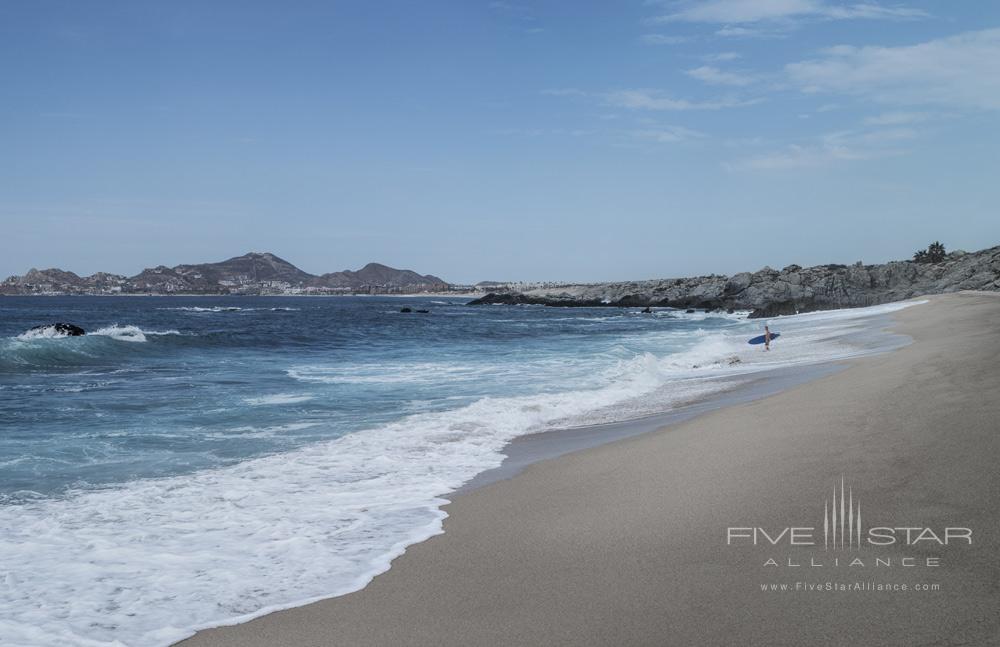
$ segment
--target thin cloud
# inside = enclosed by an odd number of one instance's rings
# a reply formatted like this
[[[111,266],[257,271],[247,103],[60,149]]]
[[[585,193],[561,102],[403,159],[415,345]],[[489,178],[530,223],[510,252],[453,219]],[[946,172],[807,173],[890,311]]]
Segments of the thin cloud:
[[[594,134],[597,131],[586,129],[568,129],[558,128],[554,129],[540,128],[503,128],[486,131],[490,134],[494,135],[533,138],[548,136],[563,136],[582,137]]]
[[[651,33],[640,36],[640,41],[648,45],[673,45],[682,44],[694,40],[689,36],[668,35]]]
[[[879,102],[906,105],[939,105],[960,108],[990,110],[1000,109],[1000,28],[963,33],[914,45],[893,47],[871,46],[866,47],[840,46],[825,50],[820,58],[785,65],[785,71],[790,81],[807,93],[837,93],[857,96]]]
[[[750,157],[727,166],[732,170],[746,169],[766,171],[822,167],[837,163],[878,159],[902,155],[907,152],[900,144],[918,136],[917,131],[905,128],[862,131],[843,131],[826,134],[806,144],[793,144],[778,150]]]
[[[662,126],[660,127],[634,131],[632,133],[635,137],[650,141],[657,143],[677,143],[690,140],[706,138],[707,134],[701,132],[680,126]]]
[[[561,97],[574,96],[587,96],[588,93],[577,88],[552,88],[550,89],[545,89],[541,90],[541,94],[549,96],[557,96]]]
[[[902,6],[884,6],[872,3],[864,3],[844,6],[825,6],[823,15],[832,19],[885,19],[906,20],[927,18],[931,15],[920,9]]]
[[[888,112],[868,117],[864,119],[864,124],[868,125],[885,126],[895,126],[921,123],[927,121],[930,117],[929,113],[917,112]]]
[[[680,11],[655,17],[651,21],[655,23],[683,22],[734,25],[768,22],[789,22],[811,18],[833,20],[866,19],[913,19],[924,18],[929,15],[922,10],[899,5],[884,5],[872,3],[838,4],[819,0],[706,0],[708,1],[686,3]]]
[[[608,92],[589,92],[576,88],[553,88],[541,90],[542,95],[561,97],[588,97],[597,99],[610,106],[635,110],[663,111],[714,110],[752,105],[763,101],[758,98],[748,99],[730,96],[704,101],[697,101],[673,97],[657,90],[645,89],[627,89]]]
[[[726,26],[714,32],[714,35],[721,38],[736,39],[780,39],[787,38],[791,30],[795,25],[791,23],[787,23],[779,26],[773,25],[766,28],[754,26],[753,27],[737,26]]]
[[[721,52],[709,54],[702,56],[702,60],[709,62],[730,62],[742,58],[742,54],[729,51],[731,52]]]
[[[636,110],[669,111],[698,110],[715,110],[752,105],[761,101],[760,99],[744,99],[729,97],[706,101],[695,101],[675,98],[653,90],[641,89],[632,89],[610,92],[605,95],[606,102],[614,106]]]
[[[706,83],[717,85],[724,85],[740,87],[744,87],[755,83],[758,79],[756,76],[745,73],[724,71],[717,67],[706,65],[684,71],[686,75]]]

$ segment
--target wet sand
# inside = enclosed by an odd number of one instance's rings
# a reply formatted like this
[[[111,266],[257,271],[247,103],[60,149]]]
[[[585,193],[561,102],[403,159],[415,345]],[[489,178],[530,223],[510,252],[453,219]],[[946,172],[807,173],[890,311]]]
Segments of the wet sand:
[[[913,337],[914,343],[894,352],[847,362],[847,369],[763,399],[727,407],[669,427],[529,465],[517,476],[454,496],[442,534],[411,548],[365,589],[348,595],[273,614],[240,625],[203,631],[180,645],[191,646],[542,645],[995,645],[1000,637],[1000,295],[963,293],[943,296],[893,314],[894,330]],[[972,528],[972,545],[958,539],[944,546],[932,541],[857,549],[823,550],[823,507],[843,478],[861,507],[865,527],[931,527],[941,536],[945,527]],[[726,545],[728,527],[762,527],[772,534],[789,527],[816,527],[819,546]],[[907,586],[907,591],[795,590],[796,582],[811,585],[869,583]],[[773,584],[790,586],[788,591],[760,590]],[[938,590],[913,590],[923,583]],[[876,557],[892,565],[875,567]],[[866,565],[847,566],[855,558]]]

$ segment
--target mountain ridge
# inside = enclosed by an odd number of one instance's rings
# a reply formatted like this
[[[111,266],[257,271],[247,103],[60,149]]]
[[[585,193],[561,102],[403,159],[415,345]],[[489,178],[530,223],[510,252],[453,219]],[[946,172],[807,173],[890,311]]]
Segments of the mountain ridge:
[[[32,268],[22,276],[14,275],[0,283],[0,294],[11,295],[52,294],[264,294],[413,293],[449,290],[450,284],[435,275],[423,275],[408,269],[398,269],[378,263],[369,263],[357,271],[346,270],[318,275],[305,272],[288,261],[270,252],[251,252],[214,263],[182,264],[171,267],[160,265],[148,268],[131,277],[104,272],[83,276],[58,268],[38,269]]]

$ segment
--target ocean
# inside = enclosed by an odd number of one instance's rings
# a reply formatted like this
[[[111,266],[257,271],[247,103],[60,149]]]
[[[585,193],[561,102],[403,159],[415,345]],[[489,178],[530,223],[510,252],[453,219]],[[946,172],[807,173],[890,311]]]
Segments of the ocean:
[[[768,372],[882,351],[901,343],[898,337],[881,332],[894,305],[783,317],[769,322],[781,335],[769,353],[745,340],[761,333],[764,322],[736,314],[608,308],[552,308],[532,306],[465,306],[466,299],[411,297],[3,297],[0,308],[0,643],[15,645],[167,645],[201,629],[360,589],[410,545],[440,532],[447,495],[477,475],[501,464],[506,443],[525,434],[644,418],[719,396]],[[56,322],[73,322],[89,331],[83,337],[60,337],[31,327]]]

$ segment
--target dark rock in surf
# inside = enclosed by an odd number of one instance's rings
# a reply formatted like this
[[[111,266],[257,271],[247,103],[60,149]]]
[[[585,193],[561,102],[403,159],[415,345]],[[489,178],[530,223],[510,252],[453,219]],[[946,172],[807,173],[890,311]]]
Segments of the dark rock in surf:
[[[412,313],[412,309],[408,307],[404,307],[400,309],[400,313]]]
[[[415,311],[417,313],[426,314],[430,312],[429,310],[423,309],[419,309]]]
[[[64,336],[82,336],[86,334],[84,329],[74,324],[59,322],[57,323],[40,325],[32,327],[29,331],[42,331],[48,329],[52,329],[58,334]]]

